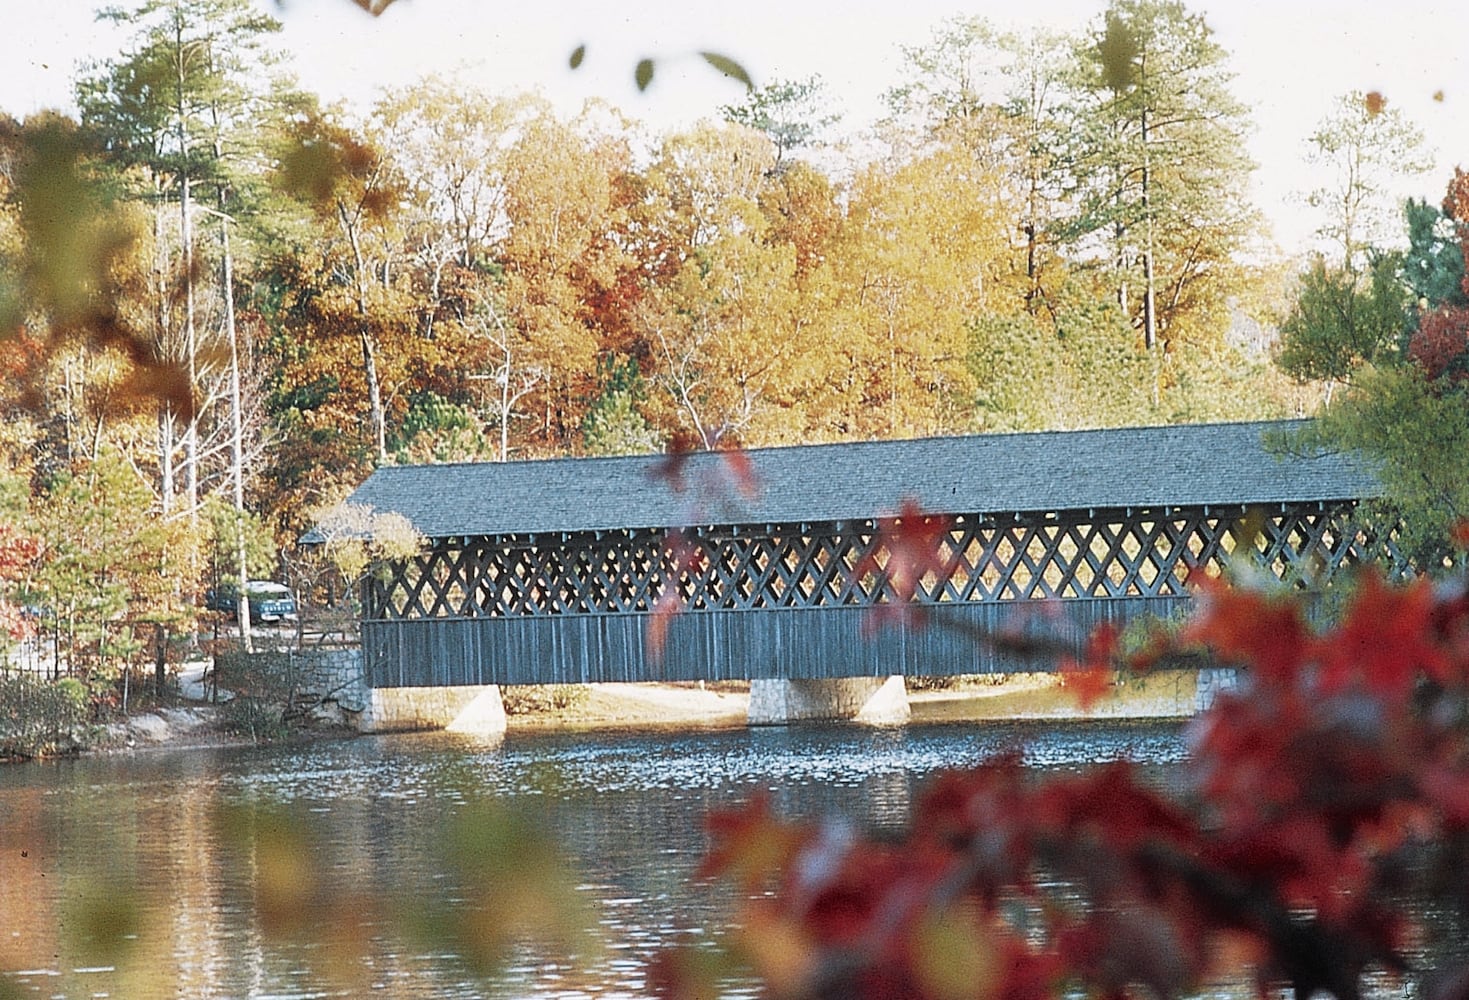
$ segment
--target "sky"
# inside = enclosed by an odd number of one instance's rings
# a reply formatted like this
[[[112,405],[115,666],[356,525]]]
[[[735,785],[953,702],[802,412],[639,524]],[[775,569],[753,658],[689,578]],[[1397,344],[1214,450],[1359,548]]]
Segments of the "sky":
[[[538,89],[568,114],[592,96],[607,100],[660,131],[687,125],[743,98],[742,87],[705,66],[696,53],[712,49],[734,58],[760,83],[819,75],[846,113],[845,125],[858,128],[878,115],[882,93],[901,80],[901,45],[922,45],[946,17],[979,15],[1002,27],[1084,30],[1099,24],[1106,0],[969,0],[750,0],[715,4],[673,0],[397,0],[374,18],[348,0],[255,0],[285,23],[282,38],[301,83],[323,97],[367,105],[383,86],[408,85],[431,71],[456,76],[496,93]],[[1288,253],[1304,248],[1316,223],[1300,196],[1316,183],[1306,164],[1306,141],[1340,94],[1376,90],[1424,131],[1435,154],[1436,168],[1399,192],[1439,202],[1456,164],[1469,170],[1469,3],[1432,0],[1187,0],[1188,9],[1202,13],[1231,58],[1235,94],[1251,107],[1256,128],[1248,147],[1258,165],[1253,195]],[[92,0],[0,0],[0,109],[21,117],[43,107],[68,108],[77,63],[114,54],[126,36],[94,21]],[[646,55],[659,63],[653,84],[642,94],[632,84],[633,66]],[[579,70],[569,68],[568,55],[583,44],[587,55]]]

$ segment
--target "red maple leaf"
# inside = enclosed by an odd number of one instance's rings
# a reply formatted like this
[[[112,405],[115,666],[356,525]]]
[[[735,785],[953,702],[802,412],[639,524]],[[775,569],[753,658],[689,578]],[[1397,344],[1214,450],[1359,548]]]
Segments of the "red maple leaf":
[[[654,665],[661,662],[666,646],[668,630],[671,625],[673,616],[680,612],[680,603],[674,590],[670,589],[663,592],[655,603],[647,625],[646,636],[649,659]]]
[[[721,449],[719,453],[730,476],[738,492],[747,499],[753,499],[759,493],[760,485],[750,458],[747,452],[738,448]]]
[[[689,432],[680,430],[675,432],[669,440],[663,458],[653,466],[650,474],[653,478],[664,480],[674,492],[682,492],[685,487],[684,472],[688,459],[698,448],[701,442],[698,437]]]
[[[684,604],[681,577],[697,578],[704,573],[708,564],[707,554],[687,529],[670,534],[664,559],[665,575],[663,590],[654,605],[647,627],[646,634],[650,659],[655,663],[661,661],[665,649],[668,631],[674,616],[681,612]]]
[[[939,515],[925,514],[914,499],[903,500],[897,516],[876,519],[874,537],[867,551],[852,569],[851,578],[857,582],[869,575],[876,576],[878,583],[873,592],[875,597],[887,590],[891,595],[891,603],[875,605],[873,613],[875,621],[895,619],[903,623],[919,617],[911,605],[924,578],[930,574],[940,581],[948,578],[953,569],[953,560],[943,555],[943,544],[952,529],[952,519]]]
[[[1179,641],[1184,646],[1196,643],[1206,647],[1222,660],[1233,663],[1243,662],[1274,681],[1293,682],[1309,647],[1312,636],[1297,602],[1230,585],[1221,580],[1204,577],[1198,587],[1195,613],[1180,634]]]
[[[1420,578],[1402,587],[1388,587],[1376,573],[1366,573],[1341,625],[1315,644],[1316,658],[1321,668],[1321,687],[1330,694],[1360,683],[1374,693],[1396,701],[1407,694],[1419,676],[1424,675],[1443,684],[1449,682],[1450,661],[1436,640],[1432,624],[1435,613],[1434,589],[1428,578]]]
[[[759,793],[742,806],[711,811],[705,821],[712,845],[698,871],[699,878],[728,877],[749,892],[766,886],[788,866],[798,850],[812,836],[809,828],[782,820],[776,816],[768,793]]]
[[[1080,659],[1064,658],[1060,664],[1062,686],[1075,694],[1083,711],[1088,711],[1111,686],[1114,675],[1121,630],[1115,623],[1107,622],[1094,629]]]

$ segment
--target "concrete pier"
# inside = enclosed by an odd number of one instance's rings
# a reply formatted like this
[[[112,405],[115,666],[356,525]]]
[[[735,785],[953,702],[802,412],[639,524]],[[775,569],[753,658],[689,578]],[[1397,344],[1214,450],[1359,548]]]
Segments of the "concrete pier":
[[[1194,711],[1204,711],[1211,708],[1218,695],[1223,692],[1235,690],[1239,685],[1238,671],[1230,668],[1210,668],[1198,670],[1194,707]]]
[[[367,706],[357,719],[357,728],[363,732],[384,732],[435,729],[478,735],[497,735],[506,732],[507,722],[500,689],[497,685],[431,688],[372,688]]]
[[[849,720],[872,725],[893,725],[907,722],[911,714],[903,676],[827,679],[787,680],[752,680],[747,721],[752,725],[784,725],[802,721],[829,720]]]

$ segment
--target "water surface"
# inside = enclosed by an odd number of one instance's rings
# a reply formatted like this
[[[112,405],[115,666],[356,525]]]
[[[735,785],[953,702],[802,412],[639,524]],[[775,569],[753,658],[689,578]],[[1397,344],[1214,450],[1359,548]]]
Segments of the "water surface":
[[[1064,771],[1124,757],[1167,773],[1185,754],[1179,723],[1073,723],[957,724],[872,730],[848,725],[666,733],[533,733],[488,743],[439,734],[370,737],[293,746],[156,752],[0,767],[0,993],[28,997],[634,997],[646,995],[647,962],[661,947],[676,940],[708,940],[728,925],[728,890],[694,879],[706,846],[706,813],[765,793],[789,816],[845,815],[874,830],[900,830],[924,778],[1019,747],[1031,767]],[[472,934],[477,916],[505,912],[550,930],[558,943],[546,948],[516,941],[495,952]],[[727,986],[732,997],[754,991],[736,976]],[[536,899],[560,900],[541,915]]]

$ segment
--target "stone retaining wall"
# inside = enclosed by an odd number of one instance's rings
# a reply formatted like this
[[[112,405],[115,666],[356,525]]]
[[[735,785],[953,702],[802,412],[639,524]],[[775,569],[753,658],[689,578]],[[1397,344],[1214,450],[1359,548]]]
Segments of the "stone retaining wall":
[[[291,654],[297,662],[298,686],[302,697],[318,700],[323,707],[334,705],[346,716],[358,715],[366,710],[371,701],[371,691],[366,684],[360,648],[302,650]]]
[[[363,733],[427,729],[437,729],[484,734],[504,732],[506,721],[498,687],[447,687],[412,689],[396,688],[372,689],[366,684],[360,647],[227,655],[244,658],[250,669],[271,673],[283,690],[290,691],[294,704],[315,719],[356,728]]]
[[[303,710],[315,720],[355,726],[359,716],[370,707],[372,694],[365,681],[360,648],[328,649],[261,651],[250,653],[235,651],[217,653],[214,659],[222,687],[229,688],[238,683],[257,689],[255,693],[270,700],[291,701],[290,707]]]
[[[355,719],[356,728],[362,732],[395,732],[419,730],[438,730],[482,736],[498,736],[506,731],[507,721],[499,686],[489,685],[372,689],[368,708]]]

